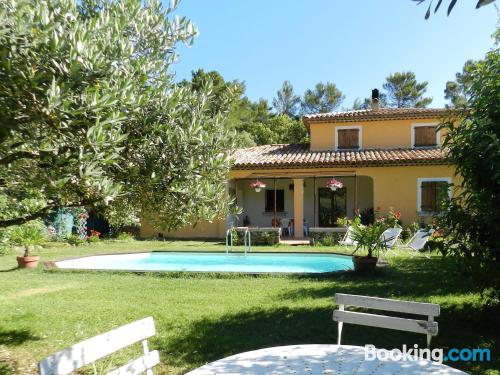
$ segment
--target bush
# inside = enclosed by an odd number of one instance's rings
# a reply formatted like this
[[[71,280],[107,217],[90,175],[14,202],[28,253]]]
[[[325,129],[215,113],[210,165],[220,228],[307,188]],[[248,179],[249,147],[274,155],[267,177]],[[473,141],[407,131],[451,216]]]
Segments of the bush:
[[[83,244],[85,241],[84,239],[80,238],[80,236],[76,234],[73,234],[67,238],[67,242],[71,245],[75,246],[79,246]]]
[[[131,233],[126,232],[122,232],[117,235],[116,240],[123,241],[131,241],[135,239],[134,235]]]
[[[420,229],[420,224],[415,222],[414,222],[410,224],[405,228],[404,228],[401,234],[401,239],[403,242],[407,242],[409,239],[413,237],[416,232]]]
[[[251,245],[266,245],[271,246],[275,245],[279,243],[279,236],[277,232],[275,231],[271,231],[267,232],[251,232]]]
[[[338,244],[343,238],[345,234],[344,233],[330,232],[310,232],[309,235],[310,241],[312,246],[334,246]]]
[[[95,230],[91,230],[91,233],[89,237],[88,235],[87,241],[90,243],[95,243],[99,242],[101,233],[100,232]]]

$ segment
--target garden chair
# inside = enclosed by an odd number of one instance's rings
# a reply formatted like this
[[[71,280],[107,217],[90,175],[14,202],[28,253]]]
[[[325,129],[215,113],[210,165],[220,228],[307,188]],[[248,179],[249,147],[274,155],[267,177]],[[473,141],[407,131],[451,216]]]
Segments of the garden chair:
[[[283,234],[285,234],[290,237],[293,235],[293,232],[291,228],[291,223],[289,219],[285,218],[281,219],[281,226]]]
[[[402,246],[402,249],[406,249],[411,251],[411,255],[412,257],[419,253],[423,249],[427,242],[434,232],[434,229],[420,229],[415,233],[407,243]],[[426,258],[430,258],[430,254],[425,254]]]
[[[335,293],[335,302],[340,308],[333,312],[333,320],[338,322],[338,345],[341,345],[341,338],[343,323],[347,323],[375,327],[427,334],[427,347],[430,347],[432,336],[438,335],[438,323],[433,319],[440,315],[440,306],[436,304],[396,300],[356,295]],[[421,320],[358,312],[345,310],[345,306],[359,307],[374,310],[392,311],[393,312],[427,316],[427,320]]]
[[[40,375],[67,375],[79,369],[113,353],[119,350],[141,341],[144,355],[112,371],[107,373],[107,375],[119,375],[124,374],[131,375],[140,374],[146,372],[147,375],[153,375],[152,368],[159,363],[159,354],[156,350],[149,352],[147,339],[155,335],[155,329],[154,322],[152,317],[147,317],[86,340],[72,346],[48,357],[41,361],[38,366]]]
[[[340,245],[345,246],[356,246],[357,244],[357,243],[352,237],[353,227],[351,226],[349,226],[342,240],[340,241],[339,242]]]
[[[392,251],[392,250],[396,244],[402,232],[402,228],[394,227],[393,228],[389,228],[384,231],[381,235],[381,239],[384,243],[385,246],[388,253]]]

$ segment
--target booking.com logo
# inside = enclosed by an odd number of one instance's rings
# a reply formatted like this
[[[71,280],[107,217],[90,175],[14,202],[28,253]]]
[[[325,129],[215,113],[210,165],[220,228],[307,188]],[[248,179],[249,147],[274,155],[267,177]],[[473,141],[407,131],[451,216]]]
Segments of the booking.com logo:
[[[439,362],[439,363],[464,361],[469,362],[476,362],[491,361],[491,353],[489,348],[451,348],[447,350],[445,355],[445,350],[441,348],[427,349],[419,348],[417,344],[412,347],[402,346],[402,350],[398,349],[387,350],[385,349],[378,349],[373,345],[365,345],[365,360],[368,361],[378,360],[383,361],[415,361],[421,359]]]

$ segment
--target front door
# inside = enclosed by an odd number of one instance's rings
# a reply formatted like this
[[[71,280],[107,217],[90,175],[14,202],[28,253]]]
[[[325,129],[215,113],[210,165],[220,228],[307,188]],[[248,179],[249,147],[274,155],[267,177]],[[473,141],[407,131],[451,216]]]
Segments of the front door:
[[[318,203],[319,225],[321,227],[333,227],[337,226],[336,222],[338,218],[346,216],[346,189],[344,188],[333,191],[329,188],[319,188],[318,193],[319,199]]]

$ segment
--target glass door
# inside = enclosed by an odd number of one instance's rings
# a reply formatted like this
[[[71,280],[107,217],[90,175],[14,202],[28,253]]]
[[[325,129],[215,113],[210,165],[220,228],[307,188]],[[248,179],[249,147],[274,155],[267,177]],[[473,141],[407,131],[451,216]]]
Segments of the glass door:
[[[319,227],[335,227],[337,226],[336,222],[339,217],[346,217],[346,189],[344,188],[333,191],[329,188],[318,188],[318,195],[319,198],[318,203]]]

